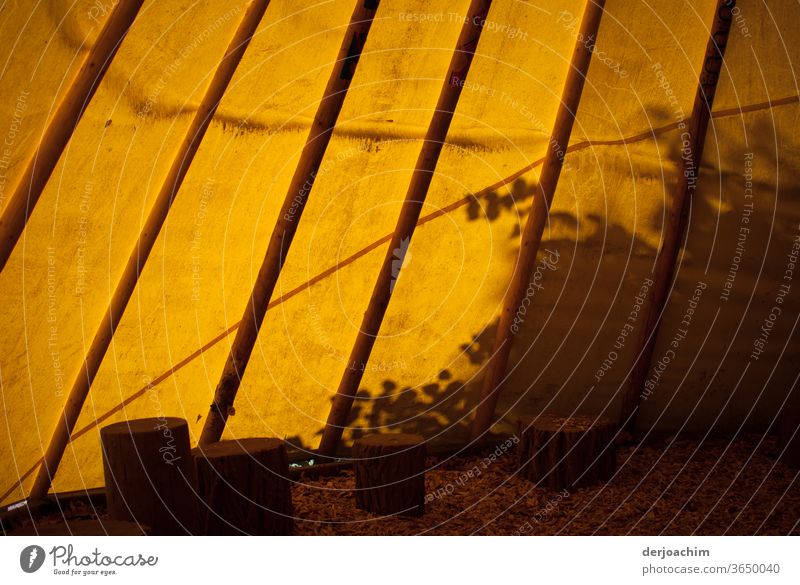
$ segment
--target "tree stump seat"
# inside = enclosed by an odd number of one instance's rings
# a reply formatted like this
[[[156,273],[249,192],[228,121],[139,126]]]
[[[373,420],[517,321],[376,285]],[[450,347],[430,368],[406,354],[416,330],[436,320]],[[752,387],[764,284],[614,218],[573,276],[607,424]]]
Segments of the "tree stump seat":
[[[275,438],[253,438],[249,439],[222,441],[199,446],[192,451],[197,478],[198,494],[200,498],[199,532],[206,535],[287,535],[292,533],[294,525],[289,469],[287,452],[283,441]]]
[[[133,522],[149,527],[152,535],[170,535],[191,534],[195,531],[196,507],[194,472],[190,452],[188,425],[184,419],[159,417],[130,420],[105,426],[100,430],[108,514],[114,520]]]
[[[406,434],[377,434],[358,439],[354,442],[352,450],[356,483],[355,500],[358,508],[379,515],[398,515],[420,516],[424,514],[426,445],[424,439],[420,435]]]
[[[617,431],[617,423],[611,420],[582,416],[565,417],[554,415],[541,415],[534,418],[520,420],[518,425],[520,440],[518,453],[520,470],[523,477],[542,486],[560,490],[583,487],[610,480],[616,469],[616,462],[614,438]]]

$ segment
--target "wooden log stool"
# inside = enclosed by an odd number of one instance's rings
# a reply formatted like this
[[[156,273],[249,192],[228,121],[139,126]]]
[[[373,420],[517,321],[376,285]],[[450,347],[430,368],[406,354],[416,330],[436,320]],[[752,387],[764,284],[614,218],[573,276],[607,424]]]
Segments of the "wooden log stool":
[[[366,436],[355,441],[352,450],[356,483],[355,499],[357,507],[374,514],[385,515],[399,514],[413,516],[420,516],[424,514],[426,445],[422,436],[409,434],[383,434]]]
[[[112,424],[101,429],[100,433],[102,448],[107,506],[110,517],[115,520],[135,522],[148,527],[151,535],[172,535],[191,534],[195,532],[196,504],[194,473],[190,451],[188,425],[184,419],[159,417],[133,420]]]
[[[201,533],[209,535],[287,535],[293,533],[293,511],[287,452],[283,441],[275,438],[254,438],[250,439],[223,441],[200,446],[193,450],[199,495],[202,500],[199,521]]]
[[[563,417],[552,415],[542,415],[533,419],[519,420],[520,445],[518,452],[520,469],[523,476],[539,485],[560,490],[565,489],[570,490],[610,480],[616,469],[614,437],[618,427],[614,421],[581,416]]]

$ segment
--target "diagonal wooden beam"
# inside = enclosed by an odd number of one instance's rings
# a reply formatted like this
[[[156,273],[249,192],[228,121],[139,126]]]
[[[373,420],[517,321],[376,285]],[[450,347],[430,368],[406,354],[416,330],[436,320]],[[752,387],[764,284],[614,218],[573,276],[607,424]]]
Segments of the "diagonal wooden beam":
[[[46,184],[106,71],[145,0],[120,0],[113,9],[94,44],[89,51],[73,81],[44,130],[36,150],[28,163],[7,204],[0,220],[0,272],[4,268],[27,223],[28,219],[40,197]]]
[[[358,0],[345,34],[332,72],[317,111],[268,245],[267,250],[222,373],[199,442],[206,445],[220,440],[273,293],[332,134],[378,7],[379,0]]]
[[[491,4],[491,0],[472,0],[451,61],[448,75],[443,86],[410,182],[397,224],[382,265],[345,371],[332,404],[320,444],[319,451],[321,455],[330,457],[334,455],[346,424],[360,382],[391,297],[398,274],[396,267],[402,263],[418,220],[445,140]]]
[[[224,340],[240,326],[238,321],[203,345],[154,378],[150,384],[140,389],[81,428],[72,433],[71,440],[77,439],[143,396],[148,389],[163,382],[208,350]],[[336,264],[322,271],[312,278],[270,302],[269,310],[278,306],[337,272],[341,268],[351,264],[383,244],[391,241],[392,234],[389,233]],[[489,186],[467,197],[458,200],[429,214],[420,217],[417,226],[423,225],[464,206],[478,198],[484,197],[509,184],[543,163],[542,157]],[[568,153],[585,149],[591,147],[633,144],[654,138],[676,129],[679,123],[671,123],[614,140],[583,141],[569,145]],[[800,94],[761,102],[713,111],[711,119],[737,116],[756,111],[800,103]],[[29,477],[34,473],[41,463],[42,459],[38,459],[0,495],[1,503]]]
[[[253,0],[247,9],[214,75],[177,151],[164,182],[154,202],[138,240],[128,260],[121,278],[117,285],[103,319],[94,337],[81,368],[73,384],[35,480],[30,497],[36,499],[46,496],[90,389],[146,262],[175,197],[183,181],[205,133],[239,63],[266,10],[269,0]]]
[[[533,202],[521,239],[520,248],[510,283],[505,296],[492,352],[488,363],[476,414],[471,426],[471,439],[478,440],[487,432],[495,422],[495,413],[515,333],[515,318],[524,300],[524,296],[529,283],[564,161],[601,21],[605,0],[587,0],[581,22],[580,29],[565,82],[551,137],[549,141]]]
[[[646,316],[637,347],[635,362],[632,369],[627,390],[623,397],[621,422],[629,431],[634,429],[641,400],[654,351],[661,319],[672,287],[677,261],[686,231],[691,200],[694,194],[698,180],[705,141],[713,103],[733,18],[732,11],[736,4],[735,0],[718,0],[703,63],[691,116],[681,137],[683,144],[681,163],[679,167],[678,178],[666,228],[654,270],[653,285],[650,289]]]

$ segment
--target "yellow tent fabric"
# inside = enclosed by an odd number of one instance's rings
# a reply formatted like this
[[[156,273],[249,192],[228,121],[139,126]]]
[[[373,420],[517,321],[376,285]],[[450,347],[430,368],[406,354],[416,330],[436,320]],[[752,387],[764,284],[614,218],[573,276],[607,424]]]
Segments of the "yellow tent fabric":
[[[59,492],[102,485],[99,426],[128,418],[180,415],[198,437],[213,392],[354,5],[353,0],[313,1],[272,0],[200,146],[96,378],[52,487]],[[550,410],[617,416],[635,348],[637,321],[640,294],[651,275],[680,159],[681,135],[674,122],[689,115],[715,2],[608,1],[542,251],[501,399],[499,430],[512,431],[516,416]],[[0,450],[3,503],[24,498],[80,365],[193,112],[246,9],[246,1],[148,0],[126,36],[40,199],[0,279],[0,373],[4,427]],[[415,430],[440,443],[463,442],[493,338],[493,326],[508,282],[577,32],[584,1],[494,2],[417,229],[365,375],[347,439],[367,431]],[[785,40],[800,20],[800,5],[784,1],[744,4],[736,11],[684,250],[655,352],[652,391],[644,401],[638,425],[644,430],[719,432],[767,428],[794,385],[798,365],[796,256],[798,249],[798,89],[794,69],[800,49]],[[469,1],[382,0],[239,393],[225,437],[279,436],[302,448],[315,449],[390,236]],[[0,13],[0,133],[13,137],[4,154],[2,204],[35,146],[43,126],[114,4],[49,0],[35,4],[12,3]]]

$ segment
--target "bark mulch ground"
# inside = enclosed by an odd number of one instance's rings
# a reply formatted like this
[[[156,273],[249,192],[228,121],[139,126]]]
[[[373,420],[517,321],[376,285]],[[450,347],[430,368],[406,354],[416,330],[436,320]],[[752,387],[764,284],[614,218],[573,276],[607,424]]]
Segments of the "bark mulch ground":
[[[732,442],[719,440],[666,439],[640,446],[618,447],[618,472],[610,483],[589,488],[559,491],[538,488],[516,475],[516,456],[510,451],[489,464],[482,456],[429,461],[431,469],[426,474],[427,505],[424,517],[377,517],[355,508],[353,495],[354,481],[352,472],[297,484],[293,491],[297,535],[348,535],[464,535],[469,534],[502,535],[526,534],[607,535],[711,535],[800,534],[800,472],[775,462],[775,446],[773,437],[745,436]]]
[[[482,456],[441,459],[430,458],[426,478],[427,502],[425,515],[419,518],[374,516],[355,507],[353,492],[355,483],[352,471],[294,484],[295,535],[465,535],[472,534],[495,535],[595,535],[713,535],[800,534],[800,471],[775,462],[776,450],[774,438],[752,435],[731,442],[720,440],[667,439],[617,448],[618,473],[608,484],[573,490],[541,489],[518,476],[513,448],[491,461]],[[103,506],[74,499],[61,512],[41,516],[34,525],[27,519],[12,534],[133,534],[142,532],[135,524],[110,521]]]

